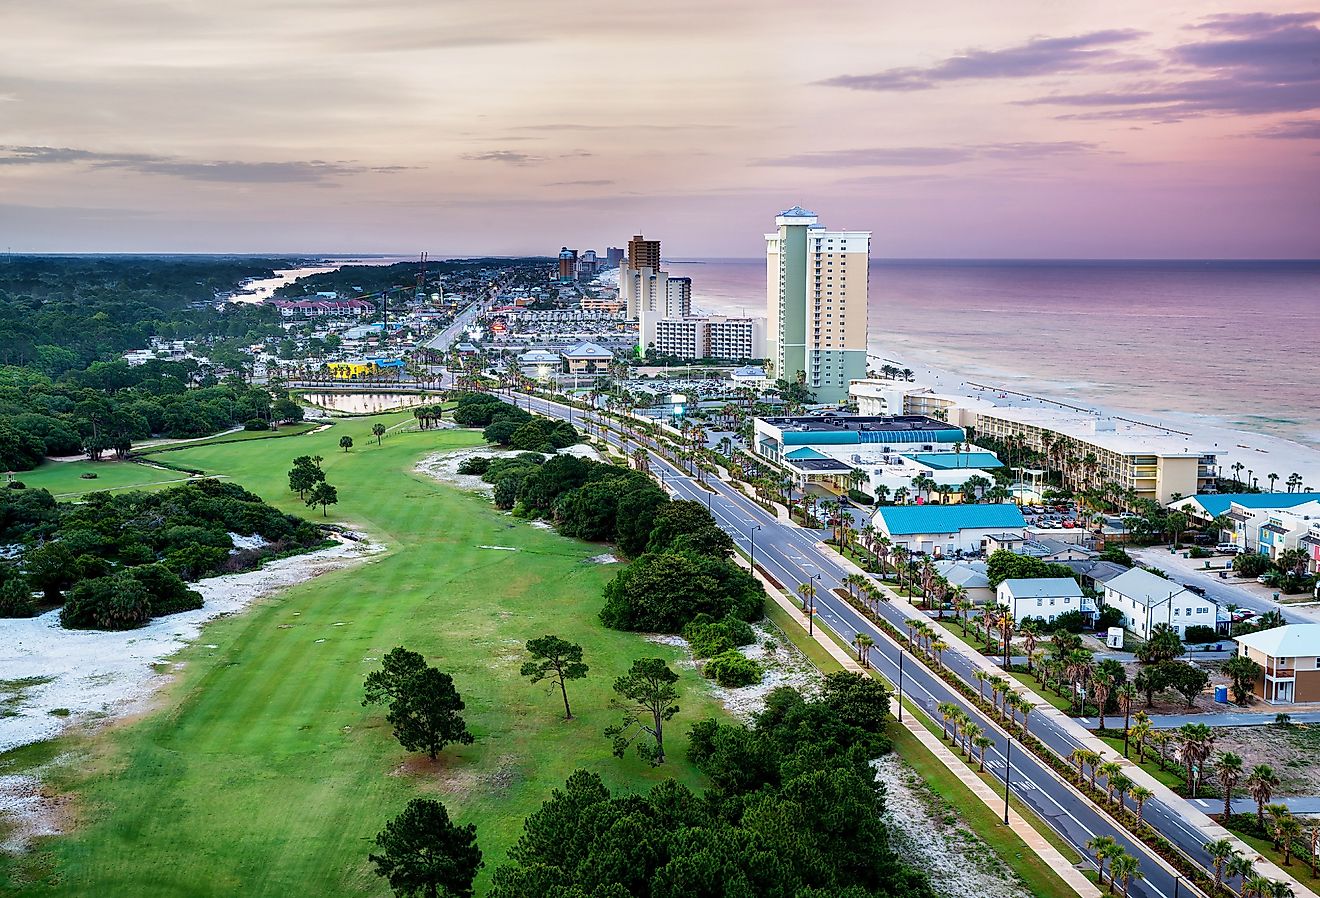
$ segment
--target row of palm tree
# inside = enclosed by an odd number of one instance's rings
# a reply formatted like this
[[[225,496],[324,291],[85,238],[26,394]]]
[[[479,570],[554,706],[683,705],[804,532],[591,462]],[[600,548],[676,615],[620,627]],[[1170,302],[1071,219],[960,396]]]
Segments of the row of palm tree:
[[[992,693],[991,703],[995,713],[1001,718],[1006,718],[1010,732],[1018,725],[1017,715],[1021,712],[1022,735],[1024,739],[1029,733],[1028,718],[1034,707],[1028,698],[1013,689],[1012,681],[1007,677],[993,673],[978,667],[973,673],[973,678],[977,681],[979,698],[984,704],[987,685]]]
[[[1106,875],[1106,864],[1108,864],[1109,887],[1112,894],[1116,884],[1121,884],[1121,893],[1125,898],[1129,895],[1132,882],[1144,878],[1139,868],[1139,861],[1111,836],[1100,835],[1089,839],[1085,846],[1095,855],[1098,871],[1099,884],[1104,886]]]
[[[984,773],[987,750],[993,746],[993,740],[984,733],[983,729],[972,720],[969,715],[951,702],[943,702],[936,707],[943,724],[945,741],[956,745],[961,755],[978,762],[978,769]]]
[[[1238,894],[1243,898],[1292,898],[1294,892],[1287,883],[1272,880],[1256,872],[1252,861],[1238,852],[1230,839],[1219,839],[1206,842],[1203,847],[1211,857],[1213,882],[1211,895],[1232,894],[1226,884],[1237,879],[1241,885]],[[1320,822],[1307,830],[1311,845],[1312,859],[1312,870],[1314,876],[1316,850],[1320,847]],[[1301,834],[1301,825],[1280,805],[1273,805],[1282,812],[1280,819],[1290,818],[1292,822],[1284,827],[1292,834],[1289,841]]]

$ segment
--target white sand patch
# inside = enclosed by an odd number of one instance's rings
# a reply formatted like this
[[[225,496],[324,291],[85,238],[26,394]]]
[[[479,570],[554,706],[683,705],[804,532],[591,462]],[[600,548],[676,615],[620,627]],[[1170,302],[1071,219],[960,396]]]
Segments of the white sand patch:
[[[522,454],[516,451],[495,449],[487,447],[476,447],[438,453],[427,456],[415,465],[415,470],[436,480],[470,492],[478,492],[487,496],[493,496],[493,486],[482,481],[479,475],[458,475],[458,467],[465,461],[472,458],[506,458]]]
[[[712,693],[731,714],[745,722],[764,709],[767,695],[780,686],[794,687],[807,696],[815,695],[819,690],[824,677],[799,650],[773,625],[765,621],[751,625],[757,639],[752,645],[740,647],[739,651],[762,665],[764,673],[761,683],[745,687],[729,688],[719,686],[712,681],[706,681]],[[650,634],[644,638],[653,643],[681,648],[688,652],[688,643],[681,636]],[[676,665],[686,669],[696,669],[699,663],[692,659],[690,652]]]
[[[885,819],[895,851],[910,864],[926,873],[935,892],[943,898],[1030,898],[1030,893],[1015,873],[1002,862],[984,842],[967,827],[954,806],[933,793],[920,777],[896,755],[891,754],[874,762],[877,778],[885,787]]]
[[[327,572],[355,565],[384,549],[382,545],[346,542],[312,553],[276,560],[255,571],[209,578],[192,585],[204,598],[203,608],[160,618],[137,630],[118,632],[67,630],[60,628],[57,609],[35,618],[0,620],[0,681],[38,677],[50,680],[23,690],[13,708],[14,716],[0,718],[0,751],[57,736],[65,727],[124,716],[143,710],[154,691],[166,683],[170,675],[154,670],[195,638],[207,621],[241,611],[250,603]],[[50,712],[66,708],[70,715],[58,718]]]
[[[267,541],[259,535],[255,534],[247,536],[233,532],[228,532],[235,550],[258,549],[267,545]]]
[[[592,556],[586,559],[586,562],[596,564],[617,564],[620,560],[614,555],[610,553],[603,553],[598,555]]]
[[[0,819],[12,827],[0,842],[0,852],[18,854],[24,851],[32,839],[43,836],[56,835],[60,831],[57,824],[56,803],[43,794],[40,780],[35,776],[27,774],[17,775],[0,775]]]
[[[570,455],[595,461],[602,461],[599,451],[590,445],[580,443],[558,450],[557,454],[566,455]]]
[[[478,548],[494,550],[508,551],[515,552],[520,550],[515,547],[492,545],[479,545]]]
[[[532,527],[545,530],[554,531],[555,529],[553,525],[549,522],[541,520],[534,520],[529,522]]]

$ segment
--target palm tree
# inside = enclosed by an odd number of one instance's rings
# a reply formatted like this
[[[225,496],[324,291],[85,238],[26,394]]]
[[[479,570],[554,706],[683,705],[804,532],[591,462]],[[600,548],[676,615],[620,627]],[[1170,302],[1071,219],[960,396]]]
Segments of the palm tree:
[[[1028,718],[1035,705],[1025,696],[1019,696],[1019,703],[1018,707],[1022,714],[1022,726],[1023,730],[1022,735],[1024,739],[1029,734],[1028,723]]]
[[[1140,694],[1134,684],[1126,682],[1115,690],[1124,713],[1124,758],[1128,757],[1130,726],[1130,716],[1132,705]]]
[[[805,614],[808,610],[809,599],[813,602],[817,594],[815,585],[809,582],[798,585],[797,592],[802,601],[802,610]]]
[[[1087,762],[1087,750],[1083,748],[1076,748],[1071,751],[1068,757],[1077,767],[1077,775],[1080,780],[1083,776],[1084,767]]]
[[[1120,849],[1120,853],[1114,855],[1110,865],[1111,889],[1115,880],[1122,881],[1122,895],[1127,898],[1132,880],[1140,880],[1143,876],[1139,869],[1139,863],[1135,857]]]
[[[1243,761],[1241,757],[1231,752],[1222,752],[1216,759],[1214,765],[1215,773],[1224,794],[1224,801],[1223,820],[1226,825],[1231,814],[1231,803],[1233,795],[1233,790],[1243,773]]]
[[[1104,776],[1106,783],[1106,796],[1107,800],[1112,802],[1113,798],[1113,789],[1114,779],[1123,772],[1121,764],[1116,761],[1108,761],[1100,765],[1099,770],[1100,774]]]
[[[979,761],[979,768],[980,772],[985,772],[986,753],[987,749],[993,745],[993,741],[990,737],[983,735],[977,735],[972,740],[974,746],[978,749]]]
[[[1129,791],[1129,795],[1133,799],[1134,803],[1137,830],[1139,831],[1143,821],[1143,814],[1145,802],[1154,796],[1153,791],[1145,787],[1138,785],[1133,785]]]
[[[1139,763],[1144,763],[1146,742],[1155,731],[1153,725],[1145,711],[1139,711],[1135,717],[1135,722],[1131,729],[1131,736],[1136,742],[1139,755]]]
[[[969,759],[973,759],[974,755],[970,746],[974,746],[975,740],[983,734],[982,728],[968,718],[963,725],[963,750]]]
[[[1295,472],[1290,474],[1286,481],[1286,485],[1290,494],[1295,489],[1300,489],[1303,482],[1302,476],[1298,473]]]
[[[1310,852],[1310,865],[1312,877],[1316,877],[1317,859],[1318,849],[1320,849],[1320,820],[1313,819],[1307,827],[1307,834]]]
[[[1113,674],[1101,674],[1094,677],[1092,681],[1092,693],[1097,705],[1099,720],[1099,728],[1102,732],[1105,728],[1105,711],[1114,681]]]
[[[1225,880],[1239,879],[1244,885],[1254,874],[1254,869],[1251,860],[1235,852],[1227,860],[1224,871]]]
[[[1186,780],[1191,788],[1191,797],[1195,799],[1200,778],[1197,772],[1202,769],[1213,748],[1214,733],[1206,724],[1184,724],[1178,731],[1178,736],[1181,742],[1181,750],[1186,772]]]
[[[1203,847],[1210,857],[1213,863],[1213,885],[1212,894],[1218,894],[1223,880],[1224,866],[1235,853],[1234,847],[1231,841],[1227,839],[1219,839],[1205,843]]]
[[[1100,753],[1092,750],[1087,750],[1086,757],[1086,763],[1091,768],[1090,773],[1090,787],[1094,792],[1098,789],[1096,781],[1103,757]]]
[[[1033,657],[1040,635],[1039,623],[1034,619],[1030,619],[1024,622],[1020,630],[1023,640],[1027,658],[1027,672],[1030,674],[1034,673],[1033,666]]]
[[[1116,852],[1122,850],[1116,840],[1109,836],[1101,835],[1093,837],[1087,841],[1085,847],[1095,855],[1098,871],[1099,882],[1103,885],[1105,880],[1105,864],[1108,859],[1115,856]]]
[[[979,697],[982,702],[984,701],[984,690],[985,684],[991,675],[983,669],[978,667],[973,672],[972,676],[976,680],[978,687]]]
[[[1283,806],[1278,806],[1280,810],[1273,815],[1273,828],[1275,841],[1282,848],[1284,866],[1289,866],[1296,839],[1301,836],[1302,828],[1300,821]]]
[[[1270,483],[1270,492],[1275,492],[1275,485],[1280,476],[1276,473],[1271,473],[1266,476]]]
[[[936,637],[930,644],[930,648],[934,656],[934,659],[937,667],[943,667],[941,653],[948,648],[947,642]]]
[[[1280,782],[1279,778],[1270,766],[1265,764],[1257,764],[1250,772],[1245,781],[1246,786],[1252,798],[1256,801],[1258,811],[1257,815],[1259,827],[1264,828],[1264,809]]]
[[[379,447],[384,434],[386,433],[386,427],[380,422],[373,424],[371,431],[373,436],[374,435],[377,439]]]
[[[938,704],[936,709],[941,718],[944,732],[943,737],[945,741],[949,741],[949,724],[953,717],[958,711],[957,707],[951,702],[946,701]]]

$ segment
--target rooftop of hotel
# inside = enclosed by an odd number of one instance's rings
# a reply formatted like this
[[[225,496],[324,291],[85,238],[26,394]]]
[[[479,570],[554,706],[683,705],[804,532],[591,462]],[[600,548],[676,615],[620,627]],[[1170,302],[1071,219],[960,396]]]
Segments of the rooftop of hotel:
[[[934,533],[951,533],[964,529],[1008,529],[1025,527],[1025,523],[1020,510],[1015,504],[999,504],[917,505],[883,506],[878,509],[876,516],[883,524],[886,531],[892,536]]]
[[[1000,407],[978,411],[980,415],[1047,429],[1119,454],[1145,454],[1188,457],[1215,454],[1212,447],[1195,447],[1189,436],[1164,428],[1085,413],[1053,408]]]
[[[936,419],[924,416],[867,416],[826,414],[817,416],[790,416],[761,418],[765,423],[784,431],[811,432],[901,431],[909,432],[958,430],[958,428]]]

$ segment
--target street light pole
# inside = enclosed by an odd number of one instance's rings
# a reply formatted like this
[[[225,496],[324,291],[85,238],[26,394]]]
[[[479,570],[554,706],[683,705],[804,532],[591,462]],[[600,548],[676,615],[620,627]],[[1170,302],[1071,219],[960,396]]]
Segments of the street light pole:
[[[1011,731],[1007,731],[1006,750],[1005,790],[1003,822],[1006,826],[1009,822],[1009,800],[1011,788],[1011,755],[1012,735]]]
[[[751,568],[754,575],[755,572],[755,532],[762,529],[761,525],[757,524],[751,527],[748,531],[750,546]]]
[[[809,630],[809,637],[814,638],[814,619],[816,608],[816,597],[817,587],[811,590],[808,614]],[[821,577],[819,573],[810,578],[819,584]]]
[[[902,645],[899,642],[898,647],[899,654],[898,665],[898,721],[902,723],[903,717],[903,708],[902,704],[903,694],[903,683],[904,671],[903,664],[904,654]]]

